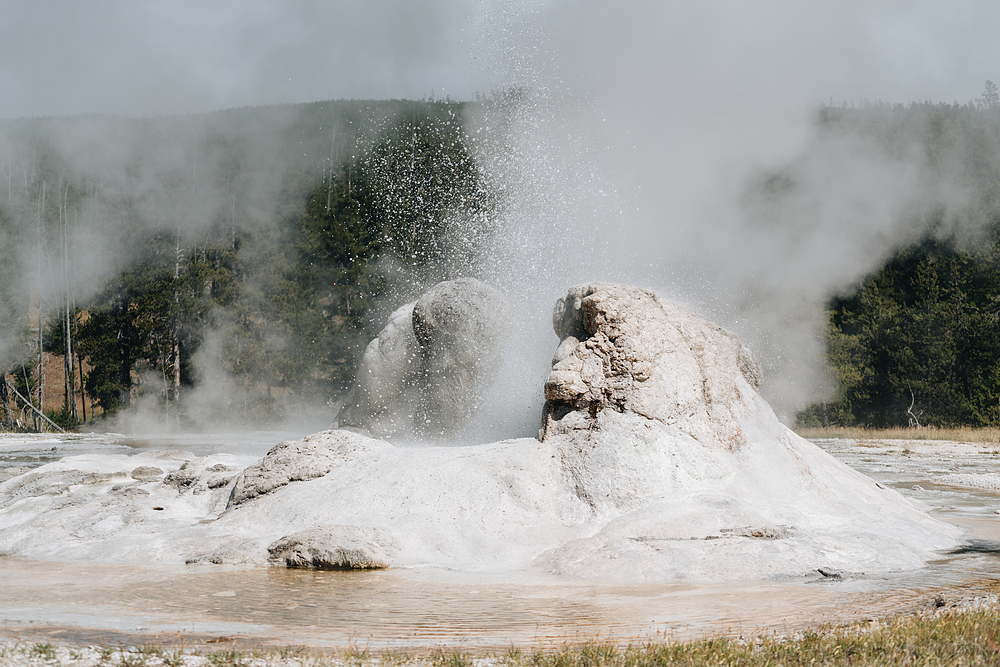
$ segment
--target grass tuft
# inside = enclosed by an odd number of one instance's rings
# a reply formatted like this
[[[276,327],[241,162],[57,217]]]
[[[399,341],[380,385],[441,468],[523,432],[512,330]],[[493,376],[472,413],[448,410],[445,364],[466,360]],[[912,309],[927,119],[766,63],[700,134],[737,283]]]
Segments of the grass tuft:
[[[695,641],[656,641],[622,647],[611,643],[592,643],[549,650],[511,646],[488,658],[474,657],[461,649],[441,648],[417,655],[393,651],[371,653],[352,647],[326,660],[308,655],[304,648],[284,647],[261,654],[228,649],[200,655],[145,647],[131,651],[99,649],[103,662],[116,653],[121,667],[157,667],[161,663],[167,667],[199,666],[222,667],[260,667],[280,664],[297,667],[317,667],[321,665],[375,667],[605,667],[645,667],[739,665],[746,667],[824,665],[835,667],[854,665],[903,665],[907,667],[926,667],[946,665],[1000,665],[1000,607],[992,597],[987,597],[958,607],[934,609],[915,615],[800,631],[790,636],[765,635],[736,638],[717,636]],[[79,659],[70,651],[69,660],[51,644],[0,643],[0,667],[25,664],[25,657],[45,660],[47,664],[60,660],[69,667]],[[89,648],[83,653],[95,656]]]
[[[32,657],[37,657],[46,660],[54,660],[57,655],[56,647],[54,645],[47,643],[37,643],[30,649],[29,656]]]
[[[350,665],[360,666],[370,664],[372,657],[367,646],[363,649],[359,649],[356,645],[352,644],[340,656],[342,661]]]
[[[275,650],[281,659],[286,660],[299,655],[304,651],[304,647],[288,646],[279,647]]]
[[[378,663],[381,667],[397,667],[414,664],[418,662],[410,653],[403,651],[393,650],[380,651]]]
[[[681,665],[701,666],[718,665],[738,665],[750,667],[777,665],[905,665],[909,667],[948,665],[1000,665],[1000,615],[996,609],[990,610],[907,617],[879,623],[804,631],[792,637],[763,636],[747,640],[716,637],[685,643],[663,642],[620,648],[610,645],[590,645],[579,648],[567,648],[551,653],[535,653],[529,660],[512,659],[509,651],[505,663],[519,667],[626,667]]]
[[[455,649],[451,650],[439,649],[432,652],[429,656],[429,664],[433,667],[473,667],[474,663],[471,657],[467,654]]]
[[[169,652],[163,651],[160,654],[160,658],[166,667],[181,667],[184,663],[184,651],[181,649],[177,649]]]
[[[210,652],[205,657],[208,663],[214,667],[244,667],[248,664],[243,653],[235,649],[229,649]]]
[[[145,667],[147,662],[147,655],[140,652],[130,652],[123,649],[120,652],[119,659],[117,665],[119,667]]]

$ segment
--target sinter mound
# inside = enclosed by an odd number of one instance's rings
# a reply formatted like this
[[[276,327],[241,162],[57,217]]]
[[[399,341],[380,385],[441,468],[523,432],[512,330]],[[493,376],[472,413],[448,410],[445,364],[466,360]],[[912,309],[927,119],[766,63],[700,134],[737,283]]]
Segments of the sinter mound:
[[[782,426],[756,391],[761,372],[739,339],[686,309],[644,290],[597,282],[572,288],[556,307],[554,322],[560,341],[545,388],[547,401],[540,436],[467,447],[401,447],[346,430],[327,431],[276,447],[259,462],[234,475],[217,456],[182,461],[153,451],[133,457],[71,457],[0,483],[0,553],[28,558],[269,564],[323,567],[439,566],[460,569],[533,569],[579,577],[625,581],[722,581],[798,575],[818,570],[872,573],[917,568],[956,542],[960,531],[919,511],[901,496],[845,466]],[[166,476],[106,484],[101,493],[81,480],[87,475],[131,471],[141,465],[161,468]]]

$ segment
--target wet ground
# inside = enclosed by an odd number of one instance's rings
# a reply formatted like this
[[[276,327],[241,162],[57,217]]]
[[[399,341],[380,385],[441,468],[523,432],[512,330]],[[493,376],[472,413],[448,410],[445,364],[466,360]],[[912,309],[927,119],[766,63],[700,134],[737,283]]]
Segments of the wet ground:
[[[722,632],[737,634],[772,630],[782,632],[809,625],[856,620],[912,610],[996,590],[1000,572],[1000,494],[991,488],[963,488],[939,483],[949,475],[988,480],[1000,464],[1000,446],[940,442],[828,440],[816,444],[885,485],[892,486],[936,516],[968,529],[968,542],[919,571],[879,577],[846,574],[839,578],[815,574],[790,580],[734,585],[628,585],[573,581],[538,575],[415,570],[351,573],[212,566],[109,566],[0,559],[0,636],[133,646],[153,639],[164,645],[234,640],[243,645],[338,647],[419,647],[448,645],[468,649],[516,644],[535,647],[598,639],[626,642],[660,637],[686,638]],[[53,457],[88,452],[121,453],[148,446],[174,446],[201,454],[218,451],[257,457],[285,436],[179,436],[169,442],[112,436],[0,439],[0,466],[37,465]]]

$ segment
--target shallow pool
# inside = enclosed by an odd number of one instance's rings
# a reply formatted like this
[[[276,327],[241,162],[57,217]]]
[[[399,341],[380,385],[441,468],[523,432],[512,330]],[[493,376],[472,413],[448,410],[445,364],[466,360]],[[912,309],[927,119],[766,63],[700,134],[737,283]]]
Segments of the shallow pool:
[[[968,542],[922,570],[890,576],[847,575],[838,580],[815,573],[802,578],[737,585],[627,585],[577,581],[520,573],[453,572],[436,569],[393,570],[376,572],[325,572],[215,566],[121,566],[25,561],[0,558],[0,635],[61,638],[69,641],[136,644],[153,639],[163,644],[235,639],[244,644],[383,647],[454,646],[466,648],[501,647],[514,643],[535,647],[598,639],[626,642],[659,637],[683,638],[722,632],[740,634],[867,618],[933,605],[939,595],[946,600],[994,589],[1000,554],[1000,495],[991,490],[953,487],[938,483],[946,473],[990,474],[1000,461],[993,447],[959,444],[828,440],[816,444],[887,486],[893,486],[936,516],[968,529]],[[0,466],[37,465],[68,454],[133,452],[144,447],[178,447],[200,454],[223,451],[244,456],[260,456],[272,445],[295,434],[158,437],[139,438],[116,435],[50,436],[0,438]]]

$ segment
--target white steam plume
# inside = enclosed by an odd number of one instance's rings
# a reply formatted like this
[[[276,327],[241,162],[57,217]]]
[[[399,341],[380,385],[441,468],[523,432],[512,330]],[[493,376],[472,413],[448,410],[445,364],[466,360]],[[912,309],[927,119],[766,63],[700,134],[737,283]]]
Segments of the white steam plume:
[[[551,3],[518,6],[497,33],[516,38],[507,42],[504,72],[510,84],[528,91],[513,118],[504,150],[487,154],[482,163],[509,196],[495,245],[484,255],[484,275],[532,308],[522,311],[518,345],[521,361],[495,400],[540,405],[540,381],[547,372],[547,357],[556,342],[546,323],[552,302],[570,283],[598,279],[635,283],[689,303],[742,335],[768,370],[764,393],[787,422],[809,402],[829,398],[833,389],[823,362],[823,303],[878,267],[892,251],[927,231],[914,223],[936,208],[947,216],[964,206],[966,192],[951,179],[933,178],[919,151],[890,157],[855,139],[820,136],[814,119],[827,91],[829,78],[844,83],[844,57],[869,57],[868,67],[887,65],[886,53],[874,42],[908,20],[903,8],[892,3],[828,5],[727,1],[706,3]],[[784,175],[789,188],[775,204],[747,196],[768,173]],[[935,77],[925,69],[900,76],[904,84],[925,83]],[[873,74],[855,70],[857,83],[867,85],[890,69]],[[536,416],[523,409],[522,431],[530,431]],[[907,89],[896,82],[887,95]]]

